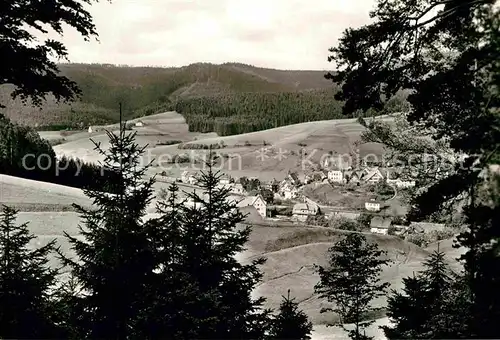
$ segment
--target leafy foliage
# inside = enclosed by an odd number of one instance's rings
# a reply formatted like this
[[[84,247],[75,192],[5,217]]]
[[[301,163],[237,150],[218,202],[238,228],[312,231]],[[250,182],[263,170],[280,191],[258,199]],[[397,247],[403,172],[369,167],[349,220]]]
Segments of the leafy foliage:
[[[386,99],[401,89],[409,91],[408,101],[411,107],[405,117],[419,136],[428,138],[412,139],[397,138],[391,130],[375,126],[372,132],[396,151],[439,154],[435,152],[443,145],[448,150],[438,158],[445,159],[446,170],[433,168],[439,175],[419,185],[412,202],[411,220],[422,219],[437,212],[445,212],[452,220],[452,204],[459,202],[468,227],[458,238],[458,245],[468,249],[462,257],[465,266],[466,282],[470,295],[470,308],[460,323],[466,326],[465,337],[496,338],[500,336],[496,323],[500,316],[500,294],[492,287],[500,281],[499,273],[492,270],[500,265],[498,242],[500,238],[498,223],[498,172],[495,168],[499,162],[500,120],[499,110],[500,66],[498,59],[500,52],[500,10],[494,0],[410,1],[391,0],[378,2],[372,14],[374,22],[358,29],[347,30],[337,47],[331,49],[332,59],[341,67],[338,73],[327,76],[337,83],[344,82],[336,98],[345,101],[344,112],[349,115],[357,110],[380,109]],[[434,149],[422,148],[429,139]]]
[[[52,39],[48,39],[39,44],[34,32],[46,34],[48,26],[59,35],[63,35],[63,24],[75,29],[87,40],[92,37],[98,37],[91,15],[84,6],[96,2],[95,0],[77,0],[42,2],[27,2],[20,0],[14,0],[2,4],[1,8],[2,16],[0,28],[0,50],[4,62],[0,68],[0,74],[1,84],[12,84],[17,87],[12,94],[13,98],[19,96],[24,100],[31,98],[34,105],[40,106],[48,93],[52,93],[57,100],[64,99],[72,99],[80,93],[75,82],[59,74],[58,65],[48,57],[52,56],[60,59],[67,58],[67,50],[62,43]]]
[[[374,322],[366,319],[369,314],[378,309],[370,306],[370,302],[375,298],[383,295],[390,283],[380,283],[379,275],[381,271],[381,266],[389,263],[388,259],[383,259],[384,252],[379,250],[376,244],[369,244],[364,235],[357,233],[350,233],[337,243],[329,250],[329,264],[327,268],[316,266],[321,281],[315,286],[315,290],[322,298],[326,298],[330,302],[334,302],[334,307],[324,308],[320,312],[334,312],[339,314],[340,318],[339,326],[347,331],[351,339],[369,339],[362,330]],[[343,323],[353,323],[355,327],[351,330],[344,328]]]
[[[339,217],[334,217],[328,220],[326,224],[329,227],[336,229],[352,231],[361,231],[369,227],[369,225],[371,218],[368,222],[368,225],[364,225],[359,221],[351,219],[346,217],[341,216]]]

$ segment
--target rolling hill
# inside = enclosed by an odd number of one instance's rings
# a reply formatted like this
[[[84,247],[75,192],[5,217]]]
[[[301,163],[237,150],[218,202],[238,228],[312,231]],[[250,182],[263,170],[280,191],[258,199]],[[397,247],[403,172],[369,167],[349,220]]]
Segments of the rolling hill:
[[[9,96],[14,87],[8,84],[0,86],[0,102],[7,106],[2,111],[6,116],[19,123],[36,127],[41,130],[83,129],[90,125],[100,125],[118,122],[118,103],[122,102],[124,117],[128,119],[139,117],[175,108],[186,117],[193,131],[215,131],[221,134],[231,134],[230,130],[221,128],[220,120],[231,121],[226,123],[238,124],[253,117],[266,118],[273,116],[283,116],[283,109],[296,108],[290,114],[297,120],[289,123],[289,118],[274,119],[273,124],[279,126],[315,119],[314,115],[322,119],[339,118],[334,116],[339,114],[339,105],[332,110],[331,103],[325,104],[326,97],[333,103],[333,84],[325,79],[323,71],[291,71],[267,69],[241,64],[230,63],[218,65],[203,63],[198,63],[178,68],[136,67],[117,66],[105,64],[60,64],[61,73],[77,83],[82,91],[82,97],[77,102],[58,104],[53,98],[49,98],[40,109],[24,104],[19,100],[14,100]],[[259,125],[247,126],[237,133],[261,130]],[[202,126],[198,123],[200,119],[211,124]]]

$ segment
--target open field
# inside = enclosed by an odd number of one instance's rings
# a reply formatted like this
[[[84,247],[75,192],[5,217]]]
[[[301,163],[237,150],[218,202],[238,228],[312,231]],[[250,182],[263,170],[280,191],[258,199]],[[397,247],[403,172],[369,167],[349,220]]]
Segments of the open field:
[[[184,169],[199,170],[203,163],[175,164],[167,163],[175,155],[187,155],[192,159],[207,157],[208,149],[179,149],[178,145],[156,145],[169,141],[182,141],[184,145],[191,146],[224,143],[224,148],[213,150],[224,158],[219,168],[235,177],[248,176],[259,176],[262,180],[282,179],[288,170],[301,174],[317,164],[331,153],[346,154],[353,152],[353,144],[358,141],[364,128],[354,119],[319,121],[296,124],[272,129],[238,135],[220,137],[213,133],[204,134],[189,132],[187,124],[182,116],[173,111],[142,118],[144,126],[132,128],[137,132],[137,143],[143,146],[148,145],[144,158],[144,164],[154,159],[152,173],[166,171],[177,177]],[[102,148],[109,147],[108,140],[103,128],[115,131],[116,124],[102,127],[96,126],[93,133],[83,132],[72,134],[66,137],[66,142],[55,146],[56,154],[77,157],[83,160],[95,162],[102,159],[93,149],[94,145],[89,138],[101,143]],[[378,155],[383,154],[383,146],[370,145],[370,151]],[[392,119],[386,116],[376,119]],[[59,137],[50,132],[51,137]]]
[[[300,301],[300,307],[307,313],[318,328],[318,334],[342,334],[339,329],[333,328],[326,329],[320,325],[335,320],[331,315],[324,315],[319,313],[319,309],[325,304],[313,294],[313,287],[319,279],[313,269],[314,264],[324,265],[326,250],[345,232],[326,228],[286,227],[262,227],[254,226],[248,244],[247,251],[239,257],[244,262],[256,256],[263,256],[268,260],[261,268],[264,274],[263,282],[256,288],[255,295],[264,295],[267,299],[266,307],[277,308],[282,295],[286,293],[287,289],[291,289],[292,295]],[[369,240],[376,243],[383,249],[387,251],[387,255],[393,262],[390,267],[384,269],[381,279],[391,282],[392,287],[398,289],[401,284],[401,278],[410,275],[421,268],[421,264],[428,252],[394,237],[380,235],[366,234]],[[63,234],[64,230],[71,235],[77,235],[78,231],[77,227],[81,223],[79,215],[73,212],[59,213],[55,212],[19,213],[18,222],[29,222],[29,229],[38,236],[33,245],[42,245],[54,239],[64,252],[71,256],[70,246]],[[51,265],[60,265],[55,257],[51,259]],[[376,304],[383,304],[385,299],[380,299]],[[147,218],[155,217],[157,215],[151,214]]]
[[[35,181],[0,174],[0,204],[7,204],[11,205],[20,204],[30,204],[37,205],[44,204],[64,206],[68,206],[74,203],[87,207],[92,203],[84,194],[82,190],[55,184]]]

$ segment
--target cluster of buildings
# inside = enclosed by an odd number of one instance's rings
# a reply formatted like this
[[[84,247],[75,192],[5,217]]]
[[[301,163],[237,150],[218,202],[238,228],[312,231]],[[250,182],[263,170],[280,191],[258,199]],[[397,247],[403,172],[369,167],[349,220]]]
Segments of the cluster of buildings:
[[[237,207],[244,209],[252,206],[263,219],[267,216],[267,203],[261,194],[253,195],[247,195],[249,194],[244,187],[239,181],[236,181],[228,175],[225,174],[219,177],[218,187],[228,189],[231,194],[228,199],[229,200],[236,204]],[[196,185],[199,180],[199,173],[188,171],[184,171],[181,175],[181,182],[192,185]],[[195,203],[188,200],[188,204]]]
[[[326,172],[326,177],[329,182],[345,185],[346,184],[353,184],[357,185],[364,184],[376,184],[384,180],[389,185],[399,188],[409,188],[415,186],[415,181],[403,179],[401,177],[401,173],[396,171],[387,170],[377,167],[368,167],[360,170],[342,169],[331,169]]]
[[[421,234],[428,233],[434,231],[441,231],[445,230],[446,226],[440,223],[418,222],[411,222],[408,226],[402,225],[394,224],[391,217],[379,216],[375,216],[371,219],[370,226],[370,232],[374,233],[387,235],[391,233],[391,228],[394,235],[400,235],[402,236],[414,234]]]

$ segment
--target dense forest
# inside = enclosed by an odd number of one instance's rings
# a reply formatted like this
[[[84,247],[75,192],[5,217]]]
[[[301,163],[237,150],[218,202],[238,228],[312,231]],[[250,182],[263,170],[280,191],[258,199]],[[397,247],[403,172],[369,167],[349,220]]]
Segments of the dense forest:
[[[281,126],[309,121],[342,118],[341,109],[341,104],[334,99],[332,90],[318,90],[303,92],[255,93],[240,93],[228,95],[223,95],[182,99],[175,104],[174,110],[184,115],[191,131],[207,132],[214,131],[221,135],[229,135],[257,131]]]

